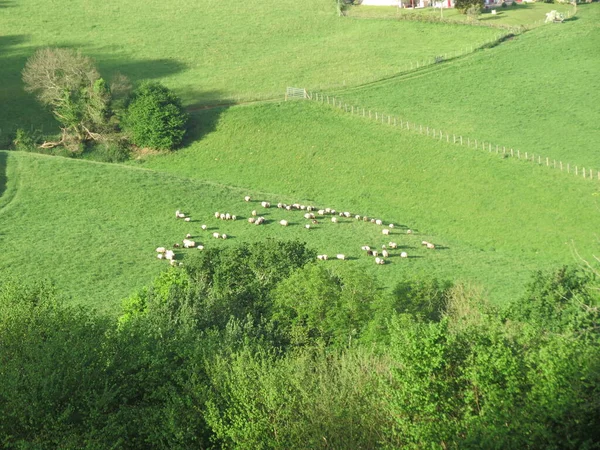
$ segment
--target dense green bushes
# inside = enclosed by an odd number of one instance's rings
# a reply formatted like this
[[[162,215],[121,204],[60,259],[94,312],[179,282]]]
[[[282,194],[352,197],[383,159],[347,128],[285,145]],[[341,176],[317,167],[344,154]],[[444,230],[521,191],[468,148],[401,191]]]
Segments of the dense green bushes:
[[[574,269],[562,269],[552,274],[537,274],[524,297],[502,313],[486,304],[478,290],[431,280],[402,283],[391,295],[382,295],[373,280],[334,265],[314,264],[314,254],[300,243],[272,241],[199,254],[184,267],[167,269],[150,287],[127,300],[119,323],[88,311],[62,305],[47,284],[31,287],[5,282],[0,287],[0,441],[4,447],[253,448],[598,448],[600,436],[596,421],[600,414],[600,359],[597,276]]]

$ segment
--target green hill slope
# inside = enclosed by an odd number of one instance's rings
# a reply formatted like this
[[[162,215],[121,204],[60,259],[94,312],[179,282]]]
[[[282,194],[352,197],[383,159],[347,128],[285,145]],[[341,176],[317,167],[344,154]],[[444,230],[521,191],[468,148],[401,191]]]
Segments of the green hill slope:
[[[481,51],[472,56],[440,65],[434,68],[386,82],[335,94],[347,102],[401,117],[434,128],[511,147],[563,161],[600,169],[600,157],[597,151],[600,93],[594,86],[594,76],[600,72],[600,54],[596,44],[600,38],[600,4],[581,5],[575,19],[561,24],[550,24],[536,29],[494,48]]]

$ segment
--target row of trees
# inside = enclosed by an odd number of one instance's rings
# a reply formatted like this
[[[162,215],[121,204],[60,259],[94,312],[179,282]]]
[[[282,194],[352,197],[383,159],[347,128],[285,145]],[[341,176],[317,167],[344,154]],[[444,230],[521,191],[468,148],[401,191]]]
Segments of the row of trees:
[[[110,83],[102,78],[93,60],[71,49],[59,48],[45,48],[37,51],[27,62],[23,71],[23,80],[27,91],[35,94],[40,103],[49,108],[61,127],[59,139],[41,142],[40,148],[64,147],[74,154],[80,152],[84,146],[93,146],[99,144],[120,147],[125,150],[130,143],[140,147],[149,147],[155,149],[172,149],[179,145],[184,137],[187,118],[180,101],[175,94],[161,84],[144,82],[135,89],[124,75],[116,75]],[[16,136],[15,147],[20,148],[34,144],[31,137],[21,130]]]
[[[314,253],[301,243],[271,241],[197,253],[183,268],[171,268],[160,275],[152,285],[127,299],[118,321],[84,309],[62,304],[48,284],[29,286],[4,281],[0,289],[0,446],[14,448],[539,448],[599,448],[600,438],[597,420],[600,415],[600,359],[597,276],[574,268],[537,274],[523,297],[502,311],[487,304],[476,289],[430,280],[403,282],[386,295],[373,279],[350,269],[314,264]]]

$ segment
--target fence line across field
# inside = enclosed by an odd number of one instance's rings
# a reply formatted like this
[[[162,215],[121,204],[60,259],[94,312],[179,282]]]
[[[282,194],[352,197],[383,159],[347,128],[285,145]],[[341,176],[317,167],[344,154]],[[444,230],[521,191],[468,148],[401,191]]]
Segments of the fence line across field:
[[[595,179],[600,180],[600,170],[574,165],[526,151],[522,153],[520,149],[509,148],[487,141],[450,133],[396,117],[353,105],[349,105],[338,98],[317,92],[311,92],[297,88],[289,88],[286,92],[286,99],[296,98],[310,100],[333,106],[346,112],[402,129],[410,130],[423,135],[447,142],[496,154],[542,165],[587,179]],[[299,92],[304,91],[303,97],[298,94],[294,97],[289,97],[288,92]]]

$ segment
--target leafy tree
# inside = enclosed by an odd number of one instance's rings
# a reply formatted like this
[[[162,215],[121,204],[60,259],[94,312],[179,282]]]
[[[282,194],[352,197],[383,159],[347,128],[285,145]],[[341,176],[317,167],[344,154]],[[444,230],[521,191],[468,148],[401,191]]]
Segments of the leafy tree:
[[[26,91],[35,93],[39,101],[50,109],[57,120],[61,124],[62,138],[57,142],[46,142],[41,146],[48,149],[63,144],[74,150],[83,141],[100,139],[110,128],[110,108],[111,94],[106,82],[101,78],[93,60],[71,49],[45,48],[39,50],[28,60],[22,73]]]
[[[134,92],[126,111],[123,122],[124,128],[129,134],[133,143],[140,147],[147,147],[157,149],[172,149],[180,145],[186,132],[187,115],[183,110],[180,99],[171,91],[160,83],[146,82],[139,86]]]
[[[480,11],[485,5],[484,0],[455,0],[455,8],[463,14],[467,14],[470,10],[470,15],[475,14],[475,10]]]

